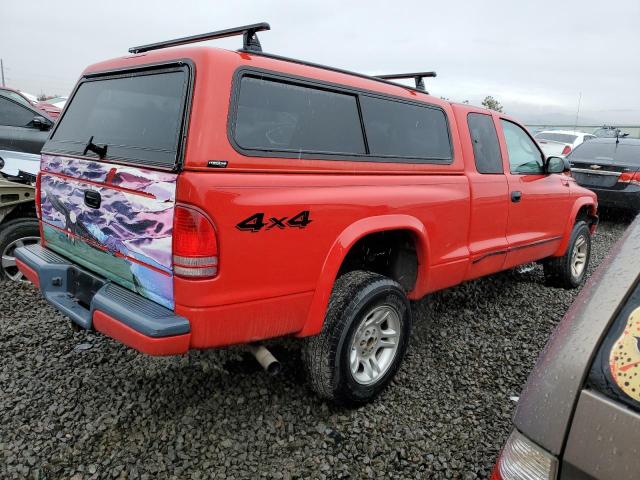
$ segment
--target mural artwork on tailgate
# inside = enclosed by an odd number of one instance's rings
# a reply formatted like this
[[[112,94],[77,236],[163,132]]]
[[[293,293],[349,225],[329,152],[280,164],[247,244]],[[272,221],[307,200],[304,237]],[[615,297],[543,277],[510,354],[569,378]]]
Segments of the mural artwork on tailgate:
[[[43,232],[48,247],[71,258],[81,265],[92,268],[109,279],[169,308],[173,308],[173,277],[171,260],[173,216],[175,200],[176,175],[172,173],[144,170],[138,168],[59,156],[42,155],[41,197]],[[86,199],[88,191],[93,201],[98,198],[98,208]]]

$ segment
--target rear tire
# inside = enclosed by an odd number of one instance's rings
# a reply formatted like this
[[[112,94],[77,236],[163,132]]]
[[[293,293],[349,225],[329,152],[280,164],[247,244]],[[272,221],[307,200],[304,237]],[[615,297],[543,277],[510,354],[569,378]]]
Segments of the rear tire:
[[[547,259],[544,263],[544,271],[546,283],[550,286],[558,287],[568,289],[573,289],[579,287],[583,283],[590,260],[591,246],[591,233],[586,222],[582,221],[578,221],[574,226],[566,252],[564,256]]]
[[[23,218],[10,221],[0,226],[0,280],[27,281],[17,268],[15,262],[14,251],[17,247],[38,242],[40,234],[37,219]]]
[[[398,283],[381,275],[364,271],[352,271],[338,278],[333,289],[321,333],[306,340],[303,357],[312,389],[321,397],[343,405],[361,405],[371,401],[384,390],[399,369],[405,354],[411,330],[411,310],[404,291]]]

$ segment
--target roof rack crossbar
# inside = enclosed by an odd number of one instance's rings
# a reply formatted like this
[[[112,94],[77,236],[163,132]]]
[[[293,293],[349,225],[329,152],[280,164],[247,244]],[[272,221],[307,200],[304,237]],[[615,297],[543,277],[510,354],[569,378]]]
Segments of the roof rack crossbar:
[[[425,91],[425,85],[423,79],[428,77],[431,78],[438,76],[435,71],[430,71],[428,72],[424,72],[408,73],[400,74],[378,75],[375,77],[386,80],[391,80],[413,78],[415,81],[416,89]]]
[[[233,28],[180,38],[139,46],[129,48],[129,52],[135,54],[153,50],[216,39],[239,35],[243,35],[243,50],[258,52],[262,51],[260,43],[257,36],[257,32],[262,31],[270,30],[270,25],[264,21],[260,23],[252,24]]]
[[[426,90],[422,90],[395,82],[390,81],[379,76],[373,76],[336,67],[316,63],[308,61],[265,52],[246,52],[277,60],[294,63],[301,65],[332,71],[344,74],[375,81],[396,87],[400,87],[421,93],[429,94]],[[242,52],[245,50],[240,50],[238,51]]]

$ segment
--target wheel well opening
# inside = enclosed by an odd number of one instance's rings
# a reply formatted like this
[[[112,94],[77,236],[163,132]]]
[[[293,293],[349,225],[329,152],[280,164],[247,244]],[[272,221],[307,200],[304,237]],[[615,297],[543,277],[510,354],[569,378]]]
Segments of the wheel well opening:
[[[24,218],[31,218],[36,219],[37,217],[35,205],[35,202],[26,202],[17,205],[13,207],[7,207],[5,211],[0,210],[0,224],[3,224],[15,219]],[[6,214],[3,216],[2,214]]]
[[[598,218],[596,214],[592,213],[592,206],[586,205],[580,208],[576,216],[575,222],[584,221],[588,224],[591,229],[597,222]]]
[[[407,230],[393,230],[369,234],[356,242],[352,247],[345,258],[338,273],[338,277],[353,270],[364,270],[380,274],[391,278],[399,283],[405,291],[411,291],[415,287],[418,271],[418,258],[416,248],[416,240],[413,234]]]

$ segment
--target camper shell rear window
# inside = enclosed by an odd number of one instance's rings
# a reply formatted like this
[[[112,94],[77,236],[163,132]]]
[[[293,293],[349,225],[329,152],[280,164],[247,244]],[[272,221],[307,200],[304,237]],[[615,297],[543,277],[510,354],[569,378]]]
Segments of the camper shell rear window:
[[[57,124],[50,138],[43,148],[43,153],[96,156],[94,152],[84,150],[91,137],[94,144],[107,146],[105,161],[154,166],[173,170],[180,162],[191,74],[188,65],[174,65],[83,78],[78,85],[62,117]]]

